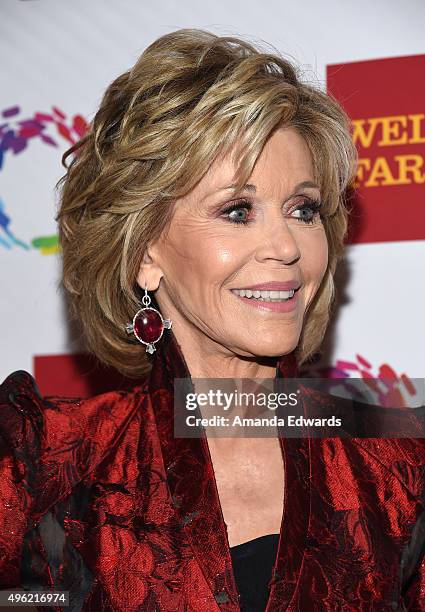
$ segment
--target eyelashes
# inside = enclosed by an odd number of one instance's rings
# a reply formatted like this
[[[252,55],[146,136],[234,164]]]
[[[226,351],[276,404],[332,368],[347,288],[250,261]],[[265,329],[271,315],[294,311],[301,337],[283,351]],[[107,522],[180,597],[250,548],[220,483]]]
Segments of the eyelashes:
[[[255,220],[235,215],[230,217],[231,213],[243,212],[245,210],[251,212],[253,208],[253,204],[248,200],[242,199],[233,203],[223,211],[221,216],[226,220],[235,225],[247,225]],[[301,217],[293,217],[298,219],[300,223],[306,224],[314,224],[318,216],[322,219],[320,214],[321,204],[320,200],[314,200],[309,198],[304,201],[304,203],[296,207],[292,212],[301,212]]]

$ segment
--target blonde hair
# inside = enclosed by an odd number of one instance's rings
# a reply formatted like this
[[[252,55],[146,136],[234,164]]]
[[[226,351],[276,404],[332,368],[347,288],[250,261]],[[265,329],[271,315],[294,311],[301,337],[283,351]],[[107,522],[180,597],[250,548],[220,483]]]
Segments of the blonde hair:
[[[138,378],[150,370],[144,346],[127,335],[125,325],[140,307],[140,291],[135,279],[148,243],[157,239],[170,222],[173,202],[188,193],[207,171],[218,154],[225,154],[234,148],[238,163],[236,192],[247,182],[255,162],[272,131],[281,126],[293,126],[305,140],[312,155],[316,180],[321,188],[323,222],[328,242],[329,262],[325,277],[305,317],[303,330],[296,351],[299,366],[316,352],[324,337],[335,295],[334,274],[338,259],[343,255],[343,243],[347,228],[346,188],[353,183],[356,165],[356,151],[352,141],[348,117],[336,100],[313,86],[302,82],[296,67],[277,52],[271,53],[233,36],[218,36],[200,29],[181,29],[160,37],[145,50],[133,67],[114,80],[107,89],[86,135],[65,153],[62,160],[67,172],[58,183],[62,188],[57,218],[63,261],[63,283],[69,294],[71,315],[80,321],[87,349],[101,361],[116,368],[127,377]],[[66,159],[73,154],[71,161],[66,167]]]

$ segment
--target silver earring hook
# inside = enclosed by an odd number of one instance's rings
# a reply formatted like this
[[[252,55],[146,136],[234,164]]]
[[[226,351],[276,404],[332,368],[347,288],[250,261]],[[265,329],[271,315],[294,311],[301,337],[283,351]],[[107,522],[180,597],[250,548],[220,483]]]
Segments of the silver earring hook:
[[[151,301],[151,299],[148,293],[147,286],[145,282],[145,294],[142,299],[142,304],[146,307],[148,307],[150,305]]]

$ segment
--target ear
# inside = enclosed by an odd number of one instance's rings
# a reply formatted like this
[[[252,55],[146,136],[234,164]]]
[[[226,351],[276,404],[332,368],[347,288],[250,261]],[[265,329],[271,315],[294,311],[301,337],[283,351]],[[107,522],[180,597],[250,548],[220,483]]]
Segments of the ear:
[[[155,261],[153,250],[148,248],[143,257],[136,280],[138,284],[144,290],[146,285],[148,291],[155,291],[159,286],[160,281],[163,276],[162,268]]]

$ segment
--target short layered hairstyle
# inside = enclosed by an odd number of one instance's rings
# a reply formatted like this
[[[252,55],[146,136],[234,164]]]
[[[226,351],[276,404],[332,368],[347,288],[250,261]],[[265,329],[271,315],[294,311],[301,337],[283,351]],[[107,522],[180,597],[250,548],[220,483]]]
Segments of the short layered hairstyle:
[[[343,256],[348,217],[347,191],[354,183],[357,157],[352,138],[350,120],[335,98],[305,80],[299,67],[276,50],[263,47],[235,36],[219,36],[200,29],[181,29],[162,36],[147,47],[133,67],[116,78],[107,88],[86,134],[64,154],[62,160],[67,172],[56,185],[61,190],[57,217],[63,266],[63,284],[68,294],[71,316],[78,320],[86,349],[105,364],[112,366],[128,377],[137,379],[146,375],[151,367],[143,345],[127,334],[125,327],[140,307],[141,292],[136,279],[144,253],[150,243],[157,240],[171,222],[174,202],[189,193],[208,170],[217,156],[232,153],[237,164],[236,193],[246,183],[265,143],[275,129],[285,126],[295,128],[305,140],[312,155],[315,177],[322,194],[321,214],[328,243],[329,263],[322,283],[306,314],[296,354],[299,367],[318,351],[329,323],[335,299],[334,275],[338,260]]]

